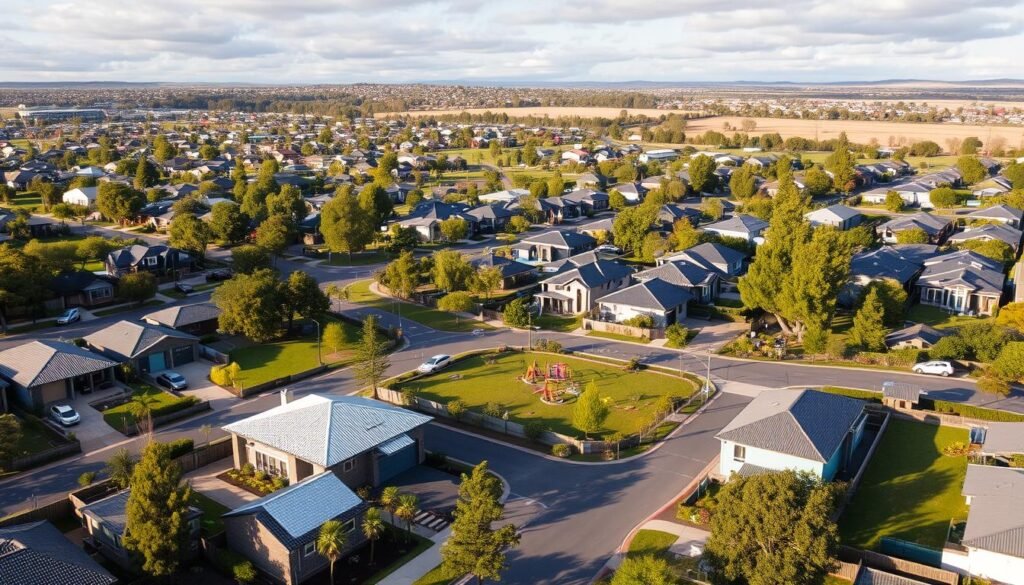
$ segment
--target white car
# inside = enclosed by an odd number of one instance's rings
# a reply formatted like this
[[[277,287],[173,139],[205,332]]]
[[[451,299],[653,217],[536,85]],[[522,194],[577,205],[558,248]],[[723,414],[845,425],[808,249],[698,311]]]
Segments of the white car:
[[[63,314],[58,317],[56,321],[58,325],[67,325],[79,321],[81,318],[81,314],[79,308],[71,308],[66,310]]]
[[[485,331],[486,330],[477,328],[478,329],[473,329],[471,333],[473,336],[477,336],[477,337],[485,335]]]
[[[418,367],[417,370],[422,373],[431,373],[442,369],[448,365],[451,359],[450,356],[444,354],[440,354],[432,357]]]
[[[954,373],[954,369],[951,363],[947,361],[929,361],[916,364],[911,368],[915,373],[948,376]]]
[[[50,408],[50,417],[63,426],[72,426],[80,422],[80,416],[71,406],[65,405],[55,405]]]
[[[618,247],[613,245],[607,244],[606,244],[595,247],[595,252],[602,252],[612,254],[621,254],[622,250]]]

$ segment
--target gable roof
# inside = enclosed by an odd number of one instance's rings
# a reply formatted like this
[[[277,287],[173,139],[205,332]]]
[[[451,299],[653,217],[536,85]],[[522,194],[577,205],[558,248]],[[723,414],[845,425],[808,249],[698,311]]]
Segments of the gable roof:
[[[630,277],[632,273],[630,268],[617,262],[595,257],[593,261],[577,265],[572,262],[565,262],[560,265],[560,270],[554,275],[541,282],[545,284],[561,285],[566,284],[574,280],[578,280],[586,286],[591,288],[600,286],[611,281]]]
[[[503,278],[509,277],[526,272],[533,272],[538,269],[534,266],[491,253],[471,260],[469,261],[477,270],[488,267],[495,267],[500,270]]]
[[[646,280],[656,278],[675,285],[691,287],[709,283],[717,277],[717,273],[708,269],[684,260],[666,261],[659,266],[636,273],[634,277],[639,280]]]
[[[721,440],[790,455],[822,463],[827,462],[839,447],[847,433],[862,413],[865,403],[860,400],[807,389],[799,391],[785,390],[765,390],[746,406],[716,437]]]
[[[122,359],[131,359],[143,354],[146,350],[167,339],[179,339],[192,342],[198,341],[198,337],[164,327],[147,323],[139,323],[122,320],[83,338],[89,345],[99,348],[106,352]]]
[[[915,340],[919,339],[931,345],[936,344],[940,339],[949,334],[922,323],[918,323],[892,332],[885,336],[885,342],[889,345],[893,345],[902,342]]]
[[[1024,469],[969,464],[961,494],[972,497],[966,526],[961,544],[966,547],[977,548],[1008,555],[1024,558],[1024,492]]]
[[[365,398],[353,396],[329,396],[312,394],[225,426],[224,430],[264,444],[324,467],[330,467],[361,453],[378,447],[381,443],[430,422],[431,417]]]
[[[599,298],[598,302],[619,304],[648,309],[665,310],[671,310],[689,301],[693,296],[684,288],[657,278],[653,278],[614,292]]]
[[[923,581],[886,572],[868,567],[862,566],[853,585],[928,585]]]
[[[811,221],[845,221],[863,215],[857,210],[841,204],[836,204],[830,206],[812,211],[804,214],[804,217]]]
[[[873,250],[858,253],[853,256],[851,263],[851,275],[872,278],[891,278],[905,284],[920,271],[925,260],[935,255],[938,246],[924,244],[918,245],[904,245],[886,246]]]
[[[522,240],[523,244],[544,244],[571,249],[595,244],[596,240],[592,237],[586,234],[564,230],[555,230],[543,233],[533,237]]]
[[[1002,272],[1002,263],[993,260],[969,250],[962,250],[934,258],[925,263],[925,268],[916,285],[939,288],[963,287],[975,292],[983,292],[993,294],[1002,294],[1005,276]]]
[[[938,217],[928,213],[920,212],[910,216],[900,216],[882,224],[878,229],[883,230],[887,229],[893,232],[917,228],[921,229],[930,236],[934,236],[944,230],[951,222],[947,219]]]
[[[36,340],[0,352],[0,375],[13,381],[22,387],[29,388],[81,375],[100,371],[118,364],[103,356],[64,342],[49,340]]]
[[[964,231],[953,234],[949,239],[950,242],[959,242],[977,239],[993,239],[1001,241],[1016,249],[1020,244],[1022,236],[1022,231],[1002,223],[989,224],[967,229]]]
[[[755,234],[767,229],[769,224],[759,218],[750,215],[742,214],[736,214],[729,218],[706,226],[703,229],[714,231],[728,231]]]
[[[221,312],[219,308],[213,303],[195,303],[197,304],[175,306],[150,313],[144,316],[144,320],[171,328],[181,327],[218,318]]]
[[[985,454],[997,455],[1024,454],[1024,423],[1012,422],[993,422],[988,424],[981,450]]]
[[[1024,211],[1003,204],[993,206],[976,210],[966,214],[970,218],[993,219],[1020,220],[1024,219]]]
[[[320,527],[326,521],[336,519],[365,505],[361,499],[332,472],[326,471],[227,512],[224,517],[233,517],[256,514],[259,521],[266,526],[277,539],[290,548]]]
[[[743,261],[746,255],[738,251],[718,243],[703,243],[665,258],[666,262],[685,260],[712,271],[722,273],[718,265],[731,265]]]
[[[72,543],[46,520],[32,523],[0,528],[0,585],[108,585],[118,580],[97,563],[82,549]]]

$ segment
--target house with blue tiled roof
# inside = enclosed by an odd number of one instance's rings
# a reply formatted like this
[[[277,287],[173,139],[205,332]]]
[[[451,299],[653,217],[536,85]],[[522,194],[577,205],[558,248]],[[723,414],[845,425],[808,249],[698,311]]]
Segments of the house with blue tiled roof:
[[[56,528],[46,520],[30,523],[0,528],[0,585],[111,585],[117,582],[116,578],[94,560],[82,549],[72,543]]]
[[[423,427],[430,421],[431,417],[374,400],[356,396],[330,396],[314,394],[290,401],[288,391],[282,391],[282,405],[223,427],[232,437],[234,467],[240,468],[247,463],[268,474],[286,478],[293,484],[328,470],[333,471],[345,484],[354,489],[367,485],[376,486],[422,462],[424,458]]]
[[[316,540],[320,526],[331,519],[341,523],[347,539],[341,556],[360,547],[366,540],[361,528],[363,517],[368,506],[334,473],[326,471],[230,511],[223,516],[227,544],[230,549],[248,558],[258,569],[278,582],[290,585],[300,583],[328,569],[328,560],[316,551]]]

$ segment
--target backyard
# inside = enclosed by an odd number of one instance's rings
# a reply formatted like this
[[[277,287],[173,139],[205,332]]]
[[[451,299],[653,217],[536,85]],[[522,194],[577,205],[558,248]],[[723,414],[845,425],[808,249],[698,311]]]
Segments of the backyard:
[[[440,373],[396,385],[396,390],[413,389],[423,398],[443,403],[456,399],[463,401],[469,409],[480,411],[489,403],[497,403],[502,411],[508,411],[510,420],[521,423],[538,422],[555,432],[571,436],[581,436],[572,425],[572,397],[562,404],[547,404],[541,401],[537,392],[540,386],[528,384],[518,378],[524,375],[529,364],[535,362],[542,368],[557,362],[566,364],[571,371],[571,379],[581,391],[591,381],[596,383],[601,395],[610,406],[610,413],[600,432],[590,437],[606,436],[618,432],[629,435],[648,420],[651,409],[659,398],[666,395],[682,398],[692,395],[699,384],[691,379],[648,371],[626,372],[621,366],[550,354],[526,354],[519,352],[474,355],[455,362]]]
[[[443,331],[462,332],[468,332],[474,329],[489,329],[488,325],[478,321],[459,317],[452,313],[445,312],[419,305],[377,295],[370,290],[371,280],[362,280],[354,283],[347,287],[350,302],[359,304],[398,314],[404,319],[408,319],[429,327]]]
[[[841,539],[844,544],[865,549],[874,549],[879,545],[882,537],[887,536],[909,541],[933,548],[942,548],[951,520],[966,518],[966,505],[960,493],[967,466],[966,457],[948,457],[942,454],[943,447],[955,441],[969,442],[967,430],[896,419],[892,419],[865,473],[861,484],[839,522]]]
[[[227,506],[215,501],[201,493],[193,491],[191,504],[200,509],[203,514],[201,520],[201,527],[203,535],[207,537],[215,535],[223,531],[223,523],[221,516],[231,510]]]

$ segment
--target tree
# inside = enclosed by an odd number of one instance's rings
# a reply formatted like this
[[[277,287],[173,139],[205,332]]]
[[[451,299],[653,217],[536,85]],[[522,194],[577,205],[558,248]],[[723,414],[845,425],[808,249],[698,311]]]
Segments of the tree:
[[[453,250],[445,250],[434,254],[434,264],[431,273],[433,283],[439,290],[450,292],[465,290],[470,277],[474,272],[473,268],[461,253]]]
[[[609,408],[604,402],[597,387],[596,382],[591,381],[577,399],[572,411],[573,426],[584,433],[585,438],[589,439],[589,435],[598,432],[610,413]]]
[[[207,223],[199,219],[194,215],[187,213],[175,215],[171,222],[169,232],[169,241],[170,245],[188,252],[201,261],[205,258],[206,249],[212,238],[212,234]]]
[[[494,291],[502,288],[504,279],[502,275],[501,269],[495,266],[488,266],[483,268],[478,269],[476,273],[471,276],[469,284],[471,290],[478,294],[483,294],[487,299]]]
[[[232,567],[232,574],[235,581],[241,585],[247,585],[253,582],[257,577],[257,572],[252,562],[248,560],[235,563]]]
[[[358,205],[370,216],[370,222],[374,231],[386,221],[391,215],[393,211],[393,202],[390,196],[380,184],[372,183],[363,188],[358,197]]]
[[[708,197],[703,200],[701,206],[701,213],[713,221],[717,221],[721,219],[724,213],[724,207],[721,201],[717,198]]]
[[[980,182],[988,176],[987,170],[975,156],[969,156],[965,155],[958,158],[957,163],[957,167],[961,173],[962,177],[964,183],[970,185]]]
[[[289,218],[293,224],[297,224],[303,220],[308,214],[308,208],[300,190],[296,187],[292,185],[283,185],[277,194],[272,193],[267,196],[266,201],[267,216],[281,215]]]
[[[157,291],[157,283],[153,274],[148,272],[136,272],[127,274],[120,278],[117,284],[117,290],[118,296],[130,302],[135,302],[141,304],[155,295]]]
[[[638,253],[642,251],[643,241],[657,213],[657,208],[641,205],[624,209],[617,214],[613,223],[613,237],[616,244],[624,249]]]
[[[993,240],[968,240],[956,245],[960,249],[971,250],[983,256],[999,261],[1008,263],[1013,261],[1015,257],[1014,249],[1008,244],[1000,240],[991,239]]]
[[[712,568],[715,580],[742,581],[751,585],[770,585],[780,583],[807,585],[821,583],[834,566],[835,551],[838,545],[838,531],[830,516],[835,508],[841,488],[833,484],[821,482],[812,476],[791,471],[784,471],[743,477],[733,476],[718,493],[716,511],[711,520],[711,534],[706,543],[704,558]]]
[[[948,187],[939,187],[929,192],[929,198],[933,205],[940,208],[948,209],[956,206],[958,202],[958,196],[952,188]]]
[[[526,217],[519,215],[511,217],[506,226],[506,229],[512,234],[522,233],[528,230],[532,224],[530,222]]]
[[[364,536],[370,541],[371,547],[369,561],[370,566],[374,564],[375,543],[382,537],[386,529],[386,527],[381,517],[380,509],[375,507],[371,507],[367,509],[362,522],[362,528]]]
[[[306,318],[316,319],[328,311],[330,307],[330,301],[320,288],[315,278],[302,271],[293,271],[286,282],[284,288],[284,307],[285,317],[288,323],[288,332],[292,329],[294,316],[299,315]]]
[[[335,321],[331,321],[326,324],[323,330],[322,340],[325,345],[331,349],[333,354],[337,354],[345,344],[347,340],[343,326],[339,323]]]
[[[145,195],[124,184],[113,182],[104,182],[98,187],[96,205],[101,214],[110,220],[121,223],[135,218],[145,203]]]
[[[1024,163],[1015,163],[1009,165],[1003,170],[1003,174],[1010,180],[1014,189],[1024,189]]]
[[[528,326],[529,320],[527,301],[525,297],[517,297],[505,305],[502,315],[504,324],[510,327],[517,328],[523,328]]]
[[[165,134],[158,134],[154,140],[153,145],[153,155],[158,161],[163,162],[177,156],[177,150],[175,146],[171,144]]]
[[[999,325],[1013,328],[1019,333],[1024,333],[1024,302],[1011,302],[1000,309],[995,321]]]
[[[612,210],[619,211],[627,207],[628,203],[624,195],[618,190],[613,188],[609,192],[609,205]]]
[[[391,517],[391,522],[394,523],[395,519],[394,512],[398,504],[398,500],[400,493],[398,486],[385,486],[381,492],[379,499],[380,504],[388,511]]]
[[[125,533],[123,539],[125,548],[140,555],[143,560],[142,570],[153,577],[163,577],[176,573],[189,529],[187,518],[192,491],[188,484],[181,485],[181,469],[171,458],[170,446],[159,442],[150,442],[144,448],[139,462],[133,470],[130,493],[127,500]]]
[[[104,470],[106,474],[118,489],[126,489],[131,485],[134,469],[138,459],[125,448],[121,448],[116,451],[107,462]]]
[[[379,280],[392,293],[400,298],[408,299],[419,285],[419,268],[411,250],[406,250],[400,254],[398,258],[388,264]]]
[[[467,221],[458,217],[451,217],[440,222],[440,230],[446,241],[451,242],[462,240],[467,236],[469,225]]]
[[[500,481],[487,471],[487,462],[485,461],[474,467],[470,474],[462,474],[451,536],[442,546],[441,552],[444,571],[450,575],[470,574],[476,577],[478,585],[485,579],[499,580],[506,563],[505,549],[518,545],[520,538],[514,525],[509,523],[496,530],[492,528],[492,523],[502,520],[504,509],[498,499],[502,491]]]
[[[0,415],[0,463],[4,463],[12,456],[14,445],[18,443],[22,436],[21,423],[13,414],[5,413]]]
[[[295,238],[294,225],[288,217],[280,215],[275,215],[269,217],[262,222],[256,230],[254,240],[256,244],[276,256],[280,256]]]
[[[977,137],[970,136],[972,137],[965,137],[962,142],[960,148],[960,153],[964,155],[972,155],[976,154],[982,145],[981,140]]]
[[[76,254],[81,261],[83,270],[86,263],[90,260],[103,260],[112,251],[118,248],[119,243],[100,236],[90,236],[78,242]]]
[[[349,194],[340,190],[321,210],[321,219],[320,230],[324,237],[325,244],[331,252],[346,252],[351,259],[352,252],[361,252],[372,241],[374,233],[374,227],[371,216],[361,207],[356,199]]]
[[[322,524],[318,533],[315,546],[318,553],[327,559],[330,564],[330,580],[333,585],[334,581],[333,574],[335,563],[340,558],[342,553],[347,545],[348,539],[343,525],[340,521],[334,520],[328,520]]]
[[[735,197],[742,200],[752,197],[757,192],[757,177],[751,165],[744,164],[734,171],[730,177],[729,184],[730,193]]]
[[[39,259],[27,254],[22,250],[5,243],[0,245],[0,325],[6,332],[8,311],[14,306],[27,306],[33,308],[32,315],[34,319],[39,314],[42,302],[47,297],[51,275],[44,270]],[[11,221],[7,229],[11,228]]]
[[[242,334],[257,343],[263,343],[277,336],[282,319],[282,309],[284,302],[282,288],[276,274],[268,269],[260,269],[250,274],[238,274],[226,281],[213,292],[212,299],[221,312],[217,319],[219,328],[231,334]]]
[[[1010,342],[1005,344],[992,364],[991,369],[995,374],[1005,380],[1012,381],[1018,381],[1024,378],[1024,342]]]
[[[437,308],[442,311],[455,313],[472,311],[475,305],[472,296],[467,292],[461,290],[456,292],[452,292],[439,299],[437,304]]]
[[[886,332],[883,321],[884,317],[884,307],[876,288],[869,288],[861,306],[855,315],[849,338],[851,343],[869,351],[885,351],[885,338]]]
[[[885,206],[887,210],[896,213],[902,211],[904,207],[904,199],[895,191],[888,191],[886,195]]]
[[[920,228],[915,227],[897,232],[896,237],[897,243],[902,244],[925,244],[930,243],[931,239],[927,232]]]
[[[76,218],[76,213],[72,206],[65,203],[60,203],[53,206],[50,211],[51,215],[55,218],[61,220],[62,225],[66,220]]]
[[[680,582],[675,572],[666,559],[649,554],[638,556],[627,556],[615,571],[611,581],[611,585],[676,585]]]
[[[717,186],[717,177],[714,172],[716,169],[716,163],[711,157],[701,154],[691,159],[689,165],[689,184],[694,193],[699,194],[713,191]]]
[[[363,383],[371,387],[374,399],[378,399],[378,387],[385,373],[390,366],[390,362],[387,356],[387,344],[378,330],[377,317],[369,314],[364,320],[361,338],[356,348],[356,364],[354,368],[357,379]]]
[[[805,174],[804,178],[805,190],[809,196],[813,198],[825,196],[832,190],[833,184],[832,178],[823,170],[816,166],[808,170]]]
[[[271,258],[267,251],[256,245],[247,244],[231,249],[232,265],[234,272],[240,274],[251,274],[258,270],[271,268]]]
[[[898,281],[888,278],[873,281],[865,288],[864,297],[872,290],[876,291],[879,299],[882,303],[884,316],[883,321],[886,327],[894,327],[900,325],[903,321],[907,298],[907,294]]]
[[[827,158],[824,164],[825,169],[832,173],[832,181],[836,189],[848,194],[855,185],[855,179],[854,160],[850,153],[848,144],[841,141],[833,152]]]
[[[160,180],[160,176],[155,166],[143,157],[136,166],[136,170],[133,183],[136,190],[143,191],[148,188],[154,186]]]
[[[411,539],[411,526],[414,519],[419,514],[418,499],[415,494],[407,493],[403,493],[398,496],[397,504],[393,515],[405,522],[407,530],[407,541]]]
[[[215,239],[224,244],[234,244],[242,241],[248,233],[249,219],[242,213],[238,204],[226,201],[222,201],[212,205],[209,226],[211,234]]]

